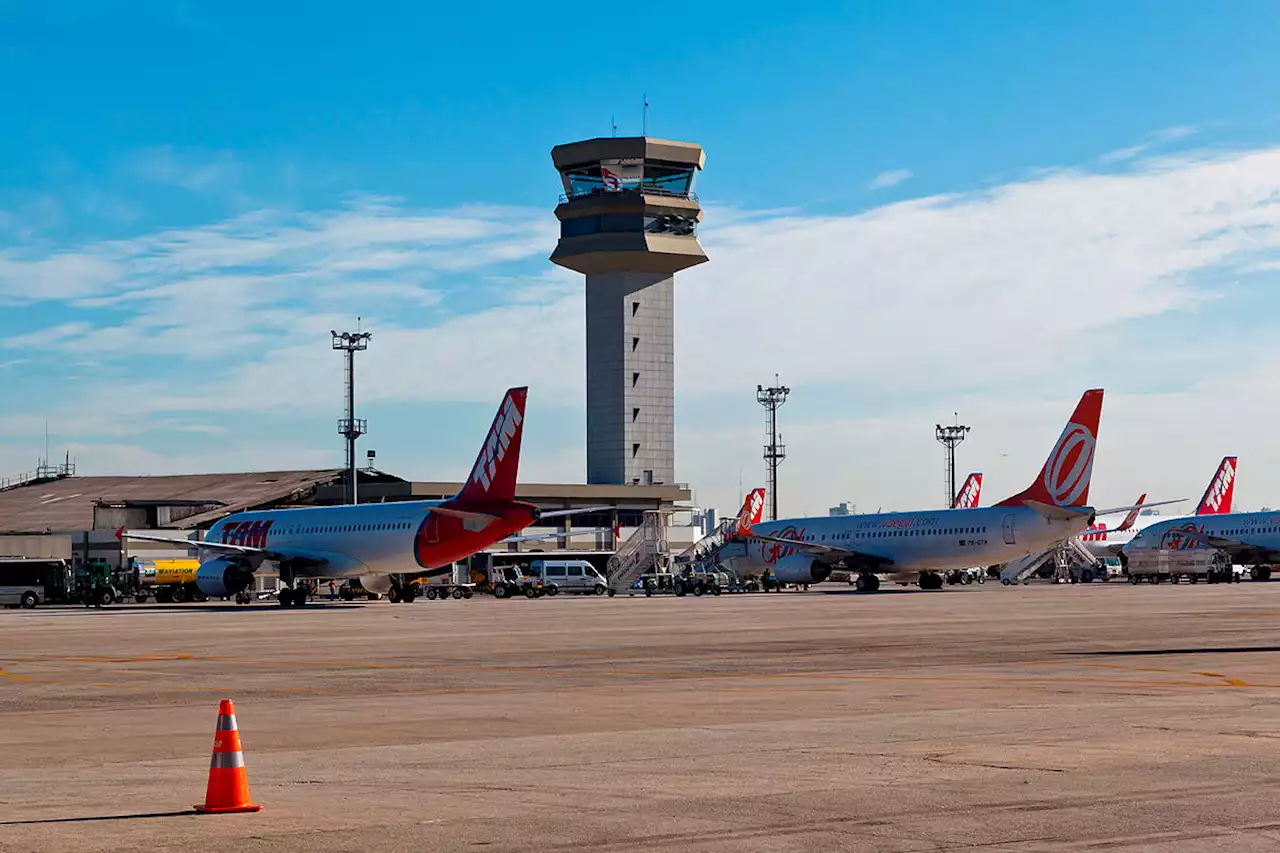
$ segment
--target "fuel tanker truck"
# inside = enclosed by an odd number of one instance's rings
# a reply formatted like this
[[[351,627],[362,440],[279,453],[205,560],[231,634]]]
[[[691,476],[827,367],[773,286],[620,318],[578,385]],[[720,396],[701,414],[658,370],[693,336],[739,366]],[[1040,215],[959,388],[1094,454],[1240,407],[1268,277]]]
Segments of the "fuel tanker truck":
[[[191,558],[159,559],[135,560],[134,596],[137,603],[143,603],[152,597],[159,603],[181,603],[189,601],[204,601],[208,599],[199,589],[196,583],[196,573],[199,567],[199,561]]]

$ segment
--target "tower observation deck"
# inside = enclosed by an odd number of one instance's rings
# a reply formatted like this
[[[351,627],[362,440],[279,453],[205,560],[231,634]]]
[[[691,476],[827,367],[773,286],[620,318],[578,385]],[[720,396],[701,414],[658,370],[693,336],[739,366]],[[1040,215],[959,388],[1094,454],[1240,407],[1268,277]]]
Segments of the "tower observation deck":
[[[708,260],[695,235],[702,214],[692,185],[706,158],[699,144],[643,137],[592,139],[554,147],[552,158],[565,190],[555,211],[562,231],[551,262],[586,274],[587,483],[591,484],[675,484],[674,435],[674,273]]]

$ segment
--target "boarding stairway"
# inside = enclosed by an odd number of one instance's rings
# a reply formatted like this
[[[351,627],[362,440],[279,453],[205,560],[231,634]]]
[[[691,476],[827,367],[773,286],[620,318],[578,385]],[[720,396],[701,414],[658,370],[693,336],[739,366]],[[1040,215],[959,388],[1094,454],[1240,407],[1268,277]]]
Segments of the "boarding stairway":
[[[677,569],[690,568],[695,572],[706,572],[723,571],[729,574],[736,582],[741,576],[737,562],[747,556],[747,543],[733,535],[740,521],[735,518],[721,520],[715,531],[699,540],[674,558],[674,564]]]
[[[608,587],[615,592],[625,592],[636,579],[648,572],[662,572],[667,570],[670,560],[669,545],[667,539],[667,514],[659,511],[646,511],[642,523],[609,559],[606,570]]]
[[[1086,569],[1096,573],[1102,569],[1101,564],[1077,538],[1072,538],[1039,552],[1021,558],[1008,564],[1001,570],[1000,577],[1002,583],[1008,585],[1025,582],[1036,572],[1052,560],[1054,564],[1056,579],[1069,579],[1078,576]]]

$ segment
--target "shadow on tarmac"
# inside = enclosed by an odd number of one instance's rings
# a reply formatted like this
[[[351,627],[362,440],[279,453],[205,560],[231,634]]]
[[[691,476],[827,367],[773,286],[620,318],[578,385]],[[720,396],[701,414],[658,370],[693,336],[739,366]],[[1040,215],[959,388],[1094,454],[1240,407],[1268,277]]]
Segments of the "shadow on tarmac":
[[[1089,651],[1072,651],[1060,653],[1069,656],[1089,656],[1106,657],[1216,654],[1263,653],[1269,653],[1280,652],[1280,646],[1243,646],[1241,647],[1208,647],[1163,649],[1123,650]]]
[[[362,602],[317,602],[299,607],[284,607],[274,602],[264,602],[248,605],[224,604],[148,604],[123,606],[115,605],[105,607],[57,606],[37,608],[23,613],[28,616],[84,614],[106,615],[110,614],[123,615],[143,613],[169,613],[191,611],[196,612],[233,613],[262,612],[266,610],[285,613],[299,613],[323,609],[360,610],[366,605]]]
[[[10,826],[33,825],[124,820],[147,819],[187,816],[195,816],[199,814],[195,809],[190,809],[182,811],[143,813],[123,815],[116,815],[64,818],[6,821],[0,822],[0,826]]]

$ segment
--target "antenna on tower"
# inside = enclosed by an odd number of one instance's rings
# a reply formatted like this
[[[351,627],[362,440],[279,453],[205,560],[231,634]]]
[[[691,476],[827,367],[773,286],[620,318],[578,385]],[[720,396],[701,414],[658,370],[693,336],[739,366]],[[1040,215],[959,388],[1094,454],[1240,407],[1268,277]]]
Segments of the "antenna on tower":
[[[643,108],[642,131],[642,135],[647,137],[647,118],[649,106],[649,102],[647,100],[647,92],[643,96]]]
[[[612,136],[616,138],[617,134],[618,127],[616,121],[616,117],[611,115]]]

